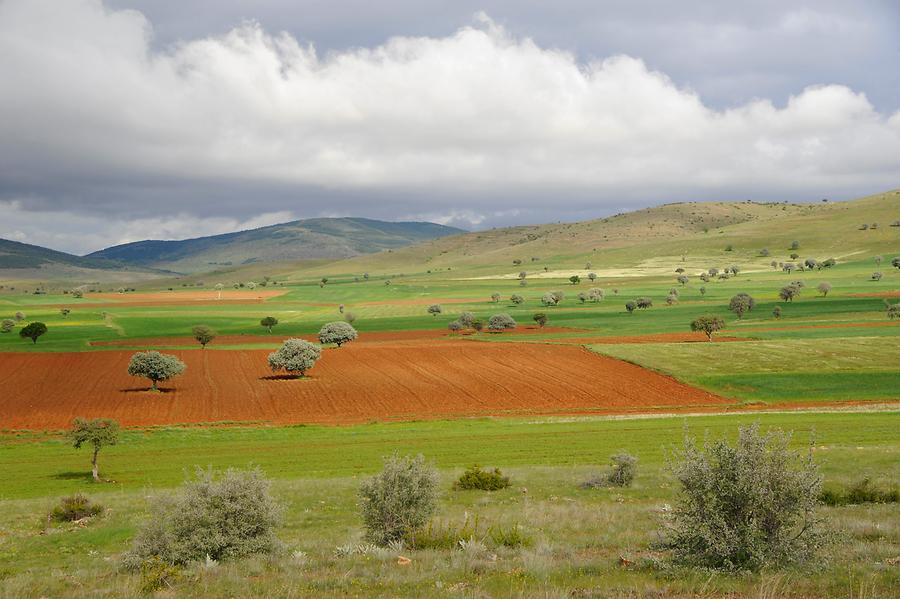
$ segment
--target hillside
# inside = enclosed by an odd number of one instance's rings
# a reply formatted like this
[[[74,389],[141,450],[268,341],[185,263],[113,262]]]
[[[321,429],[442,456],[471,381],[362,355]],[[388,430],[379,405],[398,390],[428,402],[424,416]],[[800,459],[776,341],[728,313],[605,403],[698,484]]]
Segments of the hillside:
[[[794,239],[801,243],[803,257],[848,259],[854,256],[900,254],[900,227],[890,225],[900,219],[900,191],[892,191],[856,200],[805,204],[738,202],[695,202],[668,204],[589,221],[503,228],[432,240],[412,247],[297,269],[293,278],[368,272],[373,275],[424,274],[453,270],[460,277],[510,278],[525,270],[529,277],[560,277],[567,273],[587,274],[586,264],[603,276],[668,273],[674,261],[683,261],[686,269],[722,265],[715,261],[740,261],[744,266],[766,268],[772,259],[789,262],[789,246]],[[862,230],[860,225],[878,223],[877,228]],[[770,257],[760,255],[764,248],[769,250]]]
[[[177,241],[141,241],[107,248],[90,254],[87,258],[110,260],[131,265],[169,270],[184,273],[191,273],[239,267],[247,264],[317,259],[341,259],[410,245],[419,242],[464,233],[461,229],[425,222],[389,222],[358,218],[317,218],[286,223],[245,231]]]
[[[144,268],[136,268],[113,261],[88,257],[82,257],[34,245],[4,239],[0,239],[0,280],[17,281],[44,281],[55,280],[90,281],[110,281],[115,280],[130,281],[157,277],[164,273],[154,272]]]

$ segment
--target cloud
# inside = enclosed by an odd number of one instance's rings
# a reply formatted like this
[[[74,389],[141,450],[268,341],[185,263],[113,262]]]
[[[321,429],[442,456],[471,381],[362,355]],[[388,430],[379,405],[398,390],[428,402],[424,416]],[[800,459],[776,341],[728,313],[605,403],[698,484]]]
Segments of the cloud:
[[[18,199],[20,208],[94,217],[111,210],[117,222],[140,219],[131,231],[173,236],[196,230],[215,230],[224,222],[243,223],[257,211],[380,213],[389,204],[395,214],[437,214],[474,223],[484,213],[555,214],[549,220],[617,202],[691,198],[832,196],[896,186],[900,171],[900,114],[880,114],[864,94],[840,85],[819,85],[799,90],[782,106],[761,98],[727,109],[712,108],[697,94],[632,56],[620,55],[588,61],[515,35],[481,13],[471,25],[445,37],[395,37],[380,45],[321,54],[286,33],[271,33],[250,21],[224,34],[191,40],[161,49],[153,47],[153,27],[139,11],[107,9],[99,0],[5,0],[0,9],[0,198]],[[832,29],[840,25],[799,11],[781,23],[787,29]],[[259,192],[233,199],[224,190],[232,187]],[[2,224],[0,235],[25,225]],[[278,188],[277,198],[267,203],[266,190]]]

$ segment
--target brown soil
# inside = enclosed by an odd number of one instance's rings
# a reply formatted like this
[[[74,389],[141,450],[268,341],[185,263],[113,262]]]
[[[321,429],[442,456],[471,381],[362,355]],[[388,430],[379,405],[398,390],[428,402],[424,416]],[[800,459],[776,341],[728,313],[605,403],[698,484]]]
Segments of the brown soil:
[[[900,290],[888,290],[888,291],[865,293],[848,294],[849,296],[854,297],[900,297]]]
[[[0,353],[0,380],[4,380],[4,391],[0,396],[0,428],[56,430],[68,427],[74,417],[111,417],[128,426],[221,422],[309,423],[343,424],[382,420],[402,420],[468,416],[556,414],[599,414],[658,411],[733,405],[728,400],[626,362],[600,356],[579,347],[524,343],[474,343],[463,340],[413,340],[390,343],[358,343],[327,351],[305,380],[272,377],[266,366],[267,350],[173,350],[188,366],[185,374],[163,385],[163,393],[147,392],[148,382],[128,376],[125,369],[132,352],[119,350],[76,353]]]
[[[216,305],[233,303],[248,304],[262,303],[266,300],[286,294],[288,290],[257,290],[222,290],[220,299],[219,292],[214,290],[157,292],[117,293],[95,293],[85,294],[85,298],[96,300],[108,300],[104,302],[83,304],[92,308],[126,306],[141,307],[148,307],[182,305]],[[77,304],[78,300],[72,300]]]

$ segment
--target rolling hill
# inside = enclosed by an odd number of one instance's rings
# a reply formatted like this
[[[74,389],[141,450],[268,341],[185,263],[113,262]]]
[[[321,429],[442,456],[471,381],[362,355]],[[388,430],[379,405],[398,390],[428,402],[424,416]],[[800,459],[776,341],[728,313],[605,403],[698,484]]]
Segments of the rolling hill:
[[[420,242],[465,233],[460,229],[427,222],[389,222],[359,218],[316,218],[285,223],[244,231],[177,241],[160,241],[152,240],[129,243],[104,249],[88,255],[88,259],[112,261],[128,265],[161,269],[182,273],[193,273],[238,267],[251,264],[316,259],[340,259],[407,246]]]

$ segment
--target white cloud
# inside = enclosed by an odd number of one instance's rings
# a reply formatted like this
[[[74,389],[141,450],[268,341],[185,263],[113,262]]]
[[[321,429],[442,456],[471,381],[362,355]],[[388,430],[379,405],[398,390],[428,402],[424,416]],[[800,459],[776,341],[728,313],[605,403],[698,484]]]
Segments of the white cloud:
[[[52,184],[57,191],[72,182],[188,181],[310,187],[332,191],[402,192],[410,198],[397,213],[450,215],[451,222],[478,222],[479,214],[506,210],[553,207],[563,211],[566,197],[733,196],[751,196],[760,188],[773,195],[895,187],[900,176],[900,116],[878,113],[863,94],[836,84],[801,89],[782,107],[763,98],[728,110],[713,110],[700,97],[634,57],[621,55],[582,64],[572,55],[515,36],[485,17],[447,37],[397,37],[377,47],[320,54],[286,34],[272,34],[248,22],[224,35],[192,40],[162,51],[151,49],[152,27],[139,12],[107,10],[99,0],[6,0],[0,6],[0,165],[0,191]],[[162,217],[124,227],[122,237],[179,236],[202,220],[210,231],[242,219],[200,217],[197,212],[215,210],[215,200],[197,197],[195,206],[179,197],[177,203],[158,202]],[[838,26],[806,12],[788,15],[783,27],[827,29]],[[59,192],[56,209],[76,213],[84,207]],[[338,214],[355,211],[338,200],[326,208]],[[297,199],[292,212],[321,212]]]

